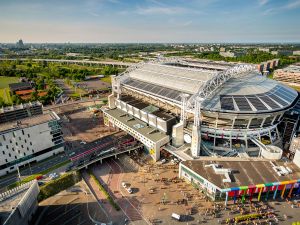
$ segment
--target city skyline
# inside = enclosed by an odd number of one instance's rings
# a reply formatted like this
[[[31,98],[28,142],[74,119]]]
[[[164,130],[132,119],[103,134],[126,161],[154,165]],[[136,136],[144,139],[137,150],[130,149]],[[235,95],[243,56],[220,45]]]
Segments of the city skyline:
[[[129,1],[115,0],[57,1],[45,2],[37,0],[31,0],[24,2],[17,0],[11,1],[1,1],[0,29],[3,31],[0,37],[0,42],[11,43],[21,38],[28,43],[63,43],[67,42],[78,43],[156,43],[175,43],[185,42],[190,43],[213,42],[246,42],[256,43],[261,42],[299,42],[300,32],[297,28],[297,23],[300,19],[300,0],[283,1],[273,0],[254,0],[250,2],[244,2],[236,0],[232,1],[206,0],[201,1],[195,0],[185,2],[181,0],[169,1],[146,0],[142,1],[131,0]]]

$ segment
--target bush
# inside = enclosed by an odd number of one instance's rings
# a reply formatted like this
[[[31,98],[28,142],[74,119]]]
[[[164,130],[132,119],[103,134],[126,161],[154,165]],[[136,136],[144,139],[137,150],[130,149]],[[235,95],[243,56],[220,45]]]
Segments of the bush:
[[[9,189],[10,189],[14,188],[23,184],[31,181],[35,179],[37,179],[37,180],[42,176],[50,172],[67,164],[71,161],[67,160],[63,162],[62,162],[51,167],[45,170],[44,170],[37,174],[33,174],[27,177],[20,181],[18,181],[9,185],[8,188]]]
[[[70,173],[67,173],[63,175],[55,180],[50,181],[40,188],[40,192],[38,196],[38,200],[39,202],[52,196],[60,192],[61,191],[66,189],[72,186],[80,180],[80,177],[78,172],[74,172]]]
[[[111,205],[118,211],[120,210],[119,204],[118,206],[117,204],[112,198],[107,191],[102,185],[92,172],[89,170],[88,172],[89,174],[96,183],[98,186],[100,191],[103,192],[103,193]]]

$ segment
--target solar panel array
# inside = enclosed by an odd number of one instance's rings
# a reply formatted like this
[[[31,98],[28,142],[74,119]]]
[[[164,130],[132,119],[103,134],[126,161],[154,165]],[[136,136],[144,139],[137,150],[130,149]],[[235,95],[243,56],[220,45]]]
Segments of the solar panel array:
[[[141,81],[133,79],[131,79],[126,81],[123,83],[126,87],[126,85],[132,88],[147,92],[151,94],[157,95],[161,97],[169,99],[174,101],[181,102],[181,96],[182,92],[168,88],[156,85]]]
[[[252,109],[245,97],[238,97],[234,96],[234,99],[240,111],[252,111]]]
[[[253,95],[247,95],[243,96],[239,95],[221,95],[220,98],[221,110],[227,110],[231,111],[235,110],[234,104],[236,105],[239,111],[259,111],[274,110],[289,106],[294,101],[297,96],[292,90],[284,86],[278,85],[268,92],[263,94]]]
[[[235,109],[234,106],[233,100],[232,96],[223,96],[221,95],[220,97],[221,109],[226,110],[233,110]]]

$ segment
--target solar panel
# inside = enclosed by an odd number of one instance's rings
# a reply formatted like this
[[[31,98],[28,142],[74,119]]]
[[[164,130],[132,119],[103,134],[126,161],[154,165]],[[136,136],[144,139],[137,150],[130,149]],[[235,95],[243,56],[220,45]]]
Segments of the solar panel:
[[[281,107],[272,100],[272,99],[267,96],[260,96],[258,97],[262,100],[273,109],[276,109]]]
[[[180,102],[181,100],[181,96],[180,98],[181,92],[179,91],[168,88],[163,87],[158,85],[156,85],[149,83],[132,79],[125,82],[124,83],[124,84],[132,87],[135,88],[149,92],[160,96]]]
[[[234,97],[234,99],[240,111],[253,111],[251,107],[245,97]]]
[[[293,95],[292,97],[291,95],[284,92],[279,91],[275,93],[275,94],[283,99],[288,102],[292,102],[294,98],[293,99]]]
[[[251,95],[251,97],[247,96],[247,98],[250,102],[257,110],[258,111],[267,110],[268,108],[262,103],[260,99],[259,99],[255,96],[252,97]]]
[[[222,96],[221,94],[220,98],[221,108],[223,110],[234,110],[234,107],[233,100],[232,96]]]
[[[283,106],[289,105],[288,104],[288,103],[284,101],[280,98],[275,95],[276,94],[272,94],[268,96],[270,97],[278,103],[282,105]]]

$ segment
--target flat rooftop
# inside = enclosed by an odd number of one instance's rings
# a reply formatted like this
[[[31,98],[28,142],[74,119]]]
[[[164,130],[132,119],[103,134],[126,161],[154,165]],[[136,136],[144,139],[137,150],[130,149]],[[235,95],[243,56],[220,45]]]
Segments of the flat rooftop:
[[[0,129],[0,133],[8,131],[14,129],[20,129],[30,127],[39,124],[55,120],[57,120],[57,119],[56,115],[52,112],[50,112],[48,113],[42,114],[29,117],[15,121],[1,124]]]
[[[23,104],[10,106],[6,107],[4,107],[0,108],[0,114],[3,113],[11,111],[15,111],[16,110],[28,108],[37,106],[41,106],[43,105],[39,102],[37,101],[35,102],[31,102]]]
[[[115,109],[111,109],[103,111],[120,122],[126,125],[137,132],[154,142],[157,142],[169,136],[161,132],[157,129],[148,125],[144,122],[136,118],[117,108]]]
[[[11,197],[10,198],[0,202],[0,218],[3,223],[4,223],[13,211],[18,205],[20,201],[28,189],[24,189],[24,190]]]
[[[236,160],[227,160],[218,159],[214,160],[191,160],[180,162],[184,165],[212,183],[218,187],[222,189],[244,186],[286,181],[292,180],[296,180],[300,179],[300,170],[295,164],[291,163],[286,165],[282,162],[272,162],[277,166],[285,166],[289,167],[292,171],[292,173],[284,176],[280,176],[275,173],[270,162],[271,161],[258,160],[254,161]],[[210,164],[218,164],[221,168],[226,169],[230,169],[234,172],[230,175],[232,182],[228,183],[222,181],[226,177],[222,174],[216,174],[212,167],[204,167]]]

